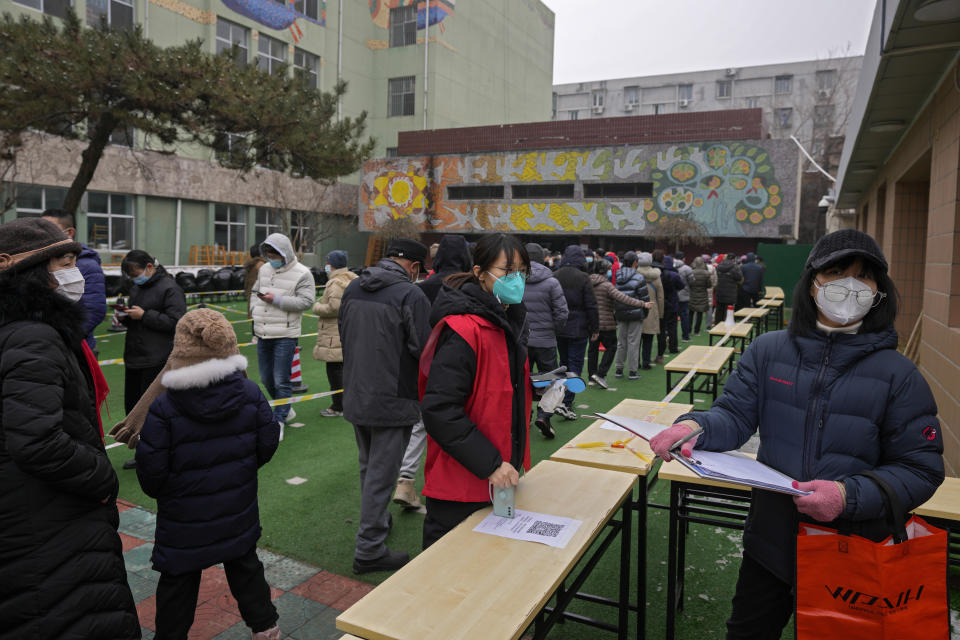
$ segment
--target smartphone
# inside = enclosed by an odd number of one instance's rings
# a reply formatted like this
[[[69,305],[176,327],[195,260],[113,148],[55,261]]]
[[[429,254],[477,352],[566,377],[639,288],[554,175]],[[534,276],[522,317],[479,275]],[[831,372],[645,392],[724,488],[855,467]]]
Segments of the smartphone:
[[[500,488],[494,487],[491,483],[490,488],[493,506],[493,513],[499,517],[513,518],[515,514],[515,487]]]
[[[115,303],[111,305],[114,309],[121,311],[125,311],[127,308],[124,304]]]

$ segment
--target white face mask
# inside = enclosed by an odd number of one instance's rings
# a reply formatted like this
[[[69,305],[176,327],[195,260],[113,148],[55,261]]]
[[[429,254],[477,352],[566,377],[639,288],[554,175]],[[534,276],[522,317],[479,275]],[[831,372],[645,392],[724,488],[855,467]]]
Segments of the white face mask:
[[[861,320],[870,310],[874,306],[877,296],[869,285],[853,277],[846,277],[821,285],[814,280],[814,284],[817,288],[816,304],[828,319],[843,326],[849,325]],[[879,294],[882,298],[885,294]]]
[[[325,264],[324,269],[327,274],[330,274],[332,271],[333,270],[330,264]]]
[[[73,302],[79,301],[83,294],[85,289],[85,284],[84,279],[80,271],[76,266],[72,268],[63,269],[52,272],[59,284],[56,291]]]

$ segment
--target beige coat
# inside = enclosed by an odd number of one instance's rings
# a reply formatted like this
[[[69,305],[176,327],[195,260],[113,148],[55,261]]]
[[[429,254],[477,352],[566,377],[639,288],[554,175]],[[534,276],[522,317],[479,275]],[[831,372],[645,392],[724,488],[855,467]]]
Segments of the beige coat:
[[[650,301],[655,303],[649,308],[647,316],[643,321],[642,328],[642,333],[647,334],[660,334],[660,320],[664,311],[664,296],[660,269],[650,266],[640,266],[636,269],[645,279],[647,283]]]
[[[313,311],[319,318],[317,341],[313,351],[313,357],[318,360],[330,362],[342,362],[343,358],[338,326],[338,316],[342,295],[349,282],[358,276],[347,268],[341,268],[331,272],[320,301],[314,304]]]

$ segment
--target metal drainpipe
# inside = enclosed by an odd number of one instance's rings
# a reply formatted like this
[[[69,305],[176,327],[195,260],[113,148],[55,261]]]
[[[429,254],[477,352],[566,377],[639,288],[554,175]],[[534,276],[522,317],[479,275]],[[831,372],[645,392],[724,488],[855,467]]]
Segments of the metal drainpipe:
[[[174,262],[178,267],[180,264],[181,224],[182,218],[182,200],[178,198],[177,200],[176,213],[175,242],[175,258]]]
[[[337,83],[339,84],[342,79],[342,48],[343,38],[342,34],[343,22],[342,16],[343,12],[343,0],[339,0],[338,5],[338,34],[337,57]],[[342,97],[338,97],[337,108],[337,116],[338,122],[340,121],[342,112]]]
[[[430,0],[427,0],[425,18],[425,45],[424,68],[424,83],[423,106],[423,129],[427,130],[428,95],[428,72],[429,50],[429,38]]]

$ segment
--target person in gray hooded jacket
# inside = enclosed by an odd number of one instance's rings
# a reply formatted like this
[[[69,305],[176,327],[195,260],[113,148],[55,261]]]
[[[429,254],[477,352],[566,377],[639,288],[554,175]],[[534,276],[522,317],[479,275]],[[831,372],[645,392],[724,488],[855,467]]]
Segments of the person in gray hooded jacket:
[[[526,246],[531,262],[531,271],[527,279],[523,302],[526,308],[529,326],[528,351],[531,366],[536,365],[538,372],[551,371],[558,368],[556,335],[564,328],[568,315],[568,307],[560,282],[553,277],[553,272],[544,264],[545,250],[537,244],[529,242]],[[552,414],[538,408],[535,424],[545,438],[552,438],[556,435],[550,421]]]

